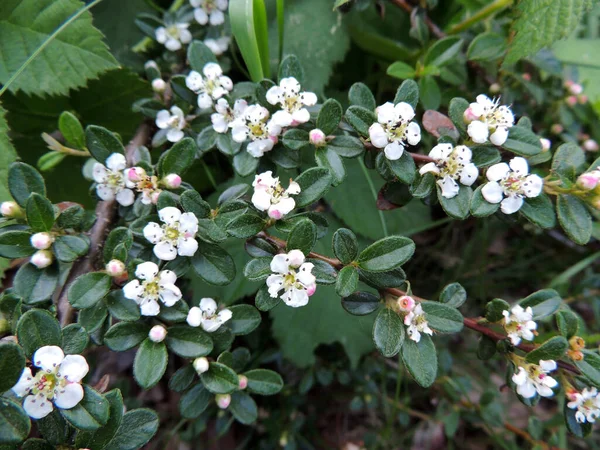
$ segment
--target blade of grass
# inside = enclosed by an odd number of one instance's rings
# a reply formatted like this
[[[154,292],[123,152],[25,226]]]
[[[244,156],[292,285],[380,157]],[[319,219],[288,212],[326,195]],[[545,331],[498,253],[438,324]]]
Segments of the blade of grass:
[[[229,7],[229,12],[232,31],[234,37],[251,76],[252,81],[257,82],[261,80],[270,73],[268,63],[268,34],[266,22],[266,10],[262,0],[230,0]],[[267,71],[263,70],[266,65]]]
[[[269,45],[267,16],[265,2],[264,0],[254,0],[253,7],[254,5],[254,28],[263,74],[265,78],[270,78],[271,74],[269,56]]]
[[[278,57],[280,64],[283,58],[284,40],[284,20],[285,0],[277,0],[277,18],[278,30],[279,50]]]

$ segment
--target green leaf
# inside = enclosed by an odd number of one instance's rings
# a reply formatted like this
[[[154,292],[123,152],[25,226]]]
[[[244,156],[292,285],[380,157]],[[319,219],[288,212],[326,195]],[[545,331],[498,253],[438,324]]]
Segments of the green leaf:
[[[369,127],[378,120],[377,119],[373,111],[360,106],[353,105],[346,110],[345,117],[346,122],[355,129],[358,134],[365,138],[369,138]]]
[[[32,309],[23,314],[20,318],[17,324],[16,331],[17,338],[27,357],[31,358],[35,351],[44,346],[51,345],[60,346],[62,341],[61,330],[58,322],[49,312],[38,309]]]
[[[166,152],[162,154],[158,164],[158,170],[159,176],[165,176],[169,174],[175,174],[182,175],[192,165],[197,150],[197,146],[193,139],[188,137],[181,140],[176,143]]]
[[[577,410],[568,407],[567,402],[565,402],[563,412],[565,419],[566,426],[569,432],[577,437],[582,439],[588,436],[593,430],[593,424],[588,422],[581,423],[576,419],[575,415]]]
[[[272,309],[280,303],[280,298],[278,297],[272,298],[268,292],[269,291],[266,285],[260,288],[256,295],[255,300],[255,304],[257,308],[261,311],[268,311]]]
[[[21,90],[28,94],[45,95],[67,94],[70,89],[85,86],[88,79],[97,78],[98,74],[118,67],[118,63],[110,53],[102,39],[103,35],[92,25],[92,17],[89,12],[85,12],[57,34],[11,85],[11,92]],[[72,0],[11,0],[2,2],[0,6],[0,52],[4,57],[0,64],[0,83],[5,84],[8,80],[42,43],[49,39],[55,29],[78,11],[83,6],[80,2]],[[16,38],[21,45],[14,46]]]
[[[124,407],[122,393],[115,388],[104,395],[109,405],[109,418],[105,425],[99,429],[92,432],[81,432],[76,435],[76,446],[82,448],[84,447],[90,450],[103,450],[109,442],[113,439],[122,421],[124,413]]]
[[[134,377],[139,385],[145,389],[149,389],[158,383],[163,376],[166,370],[168,359],[167,349],[164,343],[154,343],[148,338],[141,343],[134,360],[133,369]]]
[[[65,354],[81,354],[85,349],[89,341],[89,337],[85,329],[80,324],[70,324],[62,329],[62,342],[61,346]]]
[[[8,176],[9,166],[16,160],[17,156],[16,151],[9,136],[9,127],[6,120],[6,111],[0,103],[0,201],[6,201],[10,200],[10,197],[8,185]]]
[[[425,76],[420,78],[419,82],[420,98],[421,103],[425,109],[436,110],[440,106],[442,98],[442,94],[440,88],[438,84],[433,76]]]
[[[57,259],[63,262],[71,262],[88,253],[89,247],[89,241],[80,236],[72,235],[60,235],[62,236],[57,236],[53,244],[52,248]]]
[[[557,195],[557,211],[559,223],[571,240],[580,245],[586,245],[591,238],[592,230],[592,218],[587,208],[583,202],[573,195],[561,195]]]
[[[206,64],[213,62],[215,63],[218,62],[214,54],[202,41],[194,40],[189,45],[187,53],[187,58],[192,69],[202,74],[204,68]]]
[[[358,242],[356,236],[351,230],[344,228],[340,228],[334,233],[332,243],[334,254],[343,264],[349,264],[358,256]]]
[[[0,256],[7,258],[19,258],[31,255],[37,250],[31,246],[30,242],[31,234],[30,232],[14,230],[10,230],[5,232],[0,233]]]
[[[539,154],[542,150],[542,149],[539,137],[533,133],[530,129],[520,125],[516,125],[509,128],[509,132],[507,140],[502,146],[513,153],[522,156],[533,156]]]
[[[505,301],[501,299],[496,298],[486,304],[485,311],[485,316],[486,320],[492,323],[498,322],[503,319],[503,311],[510,311],[510,305]]]
[[[137,346],[148,337],[148,335],[150,328],[147,324],[140,322],[119,322],[111,327],[106,333],[104,337],[104,343],[113,351],[125,351]]]
[[[281,377],[278,373],[271,370],[263,369],[254,369],[242,374],[248,378],[248,385],[247,387],[250,392],[260,395],[266,395],[264,396],[274,395],[280,392],[284,385],[284,383]]]
[[[20,267],[14,279],[13,284],[14,292],[20,296],[25,304],[32,305],[46,301],[50,299],[54,293],[58,284],[59,278],[59,272],[56,265],[52,265],[43,269],[39,269],[32,264],[28,263]]]
[[[124,148],[120,140],[110,131],[103,127],[92,125],[90,125],[86,128],[85,133],[86,145],[91,155],[99,162],[104,165],[106,164],[106,160],[114,153],[124,154]]]
[[[25,207],[30,194],[36,193],[46,197],[46,189],[44,180],[37,170],[30,165],[20,162],[15,162],[10,164],[8,174],[8,184],[10,192],[15,201],[22,207]]]
[[[106,450],[136,450],[142,447],[151,440],[158,430],[159,424],[159,418],[155,412],[149,409],[142,408],[129,411],[124,415],[116,434],[113,438],[104,448]]]
[[[68,293],[68,298],[71,305],[78,309],[83,309],[92,307],[99,301],[109,292],[112,281],[111,277],[105,273],[98,272],[84,274],[77,278],[69,288]]]
[[[557,312],[555,317],[556,319],[558,329],[561,334],[568,339],[576,335],[577,335],[579,327],[579,320],[576,314],[568,310],[561,310]]]
[[[244,239],[251,237],[262,231],[266,224],[264,219],[254,213],[247,213],[239,216],[230,221],[227,225],[227,233],[232,236],[237,238]]]
[[[387,69],[386,73],[391,76],[402,80],[407,79],[411,79],[415,77],[415,70],[412,66],[405,63],[401,61],[396,61],[390,65]]]
[[[261,319],[261,315],[255,307],[245,304],[230,306],[229,308],[233,315],[231,319],[227,322],[233,334],[238,335],[245,335],[250,333],[256,329],[260,325]]]
[[[264,78],[270,76],[270,70],[268,60],[268,39],[266,35],[267,31],[266,14],[265,6],[263,2],[256,0],[232,0],[229,4],[229,14],[232,32],[250,74],[252,81],[258,82]]]
[[[100,329],[104,323],[108,315],[107,309],[103,302],[97,302],[93,307],[85,309],[80,311],[78,315],[78,323],[85,328],[88,333],[92,334]]]
[[[215,394],[227,394],[237,390],[239,381],[237,374],[230,368],[222,364],[214,362],[211,362],[209,366],[209,370],[201,374],[200,377],[206,389]]]
[[[439,301],[445,305],[450,306],[454,308],[458,308],[463,305],[467,298],[467,293],[463,286],[456,282],[445,286],[440,295]]]
[[[194,419],[200,416],[207,408],[213,396],[201,383],[197,383],[180,398],[179,407],[182,417],[189,419]]]
[[[250,152],[244,151],[246,152],[241,152],[235,155],[233,159],[233,167],[237,174],[243,177],[250,175],[256,172],[261,158],[256,158],[249,153]]]
[[[272,257],[261,257],[259,258],[251,259],[246,265],[244,269],[244,275],[251,281],[264,281],[272,272],[270,268]]]
[[[15,402],[5,397],[0,397],[0,436],[2,436],[2,444],[18,444],[24,441],[29,434],[31,426],[30,419],[23,409]],[[12,446],[7,448],[13,448]]]
[[[391,160],[384,158],[385,162],[389,168],[398,178],[402,182],[406,184],[410,184],[414,181],[416,174],[416,167],[413,159],[407,151],[405,151],[398,160]]]
[[[192,384],[196,377],[196,372],[192,364],[187,365],[179,368],[173,375],[170,379],[168,385],[169,389],[179,393],[185,391]]]
[[[552,162],[552,170],[561,177],[574,181],[576,177],[580,172],[584,171],[587,165],[585,152],[576,143],[571,142],[563,144],[555,151]]]
[[[455,36],[451,36],[439,40],[434,43],[425,54],[424,61],[424,66],[434,66],[441,67],[453,61],[459,53],[463,44],[462,38]]]
[[[343,157],[349,158],[353,158],[360,155],[364,153],[364,146],[361,141],[357,138],[352,136],[341,135],[336,137],[328,143],[327,148],[334,151],[339,155]]]
[[[405,80],[400,86],[397,91],[395,95],[394,104],[397,104],[401,102],[405,102],[411,105],[415,110],[419,100],[419,89],[417,83],[413,80]],[[371,122],[372,124],[375,120]]]
[[[554,228],[556,224],[556,215],[551,201],[546,194],[542,193],[538,197],[530,198],[526,198],[522,206],[519,211],[524,217],[532,223],[546,229]]]
[[[0,379],[0,392],[5,392],[12,388],[18,381],[25,366],[25,356],[22,349],[16,344],[12,342],[0,342],[0,373],[2,373],[2,377]]]
[[[229,408],[229,410],[237,421],[243,424],[248,425],[256,421],[258,414],[258,409],[256,404],[252,398],[245,392],[238,391],[231,394],[231,402]]]
[[[423,176],[418,178],[415,183],[410,186],[410,192],[414,198],[425,198],[429,196],[433,191],[436,185],[436,181],[434,175],[431,173],[427,173]]]
[[[437,375],[437,356],[435,347],[429,335],[422,334],[418,343],[409,339],[405,341],[402,347],[402,359],[406,368],[410,374],[420,386],[427,388],[433,384]]]
[[[324,261],[311,258],[309,258],[306,260],[314,265],[312,273],[316,278],[317,284],[325,284],[327,285],[336,283],[337,271],[328,263]]]
[[[533,320],[537,320],[555,313],[560,306],[562,302],[560,295],[553,289],[542,289],[530,295],[518,303],[524,308],[531,306],[533,311]]]
[[[76,149],[83,149],[85,146],[85,141],[84,130],[78,118],[68,111],[64,111],[59,117],[58,125],[60,131],[69,144],[73,145]]]
[[[399,352],[403,344],[405,335],[404,328],[402,321],[396,312],[388,308],[383,308],[378,314],[373,327],[373,340],[377,348],[384,357],[393,357]]]
[[[131,322],[139,319],[141,314],[139,306],[133,300],[125,298],[122,289],[118,289],[110,292],[105,298],[105,302],[111,315],[116,319],[123,321],[127,321]]]
[[[496,60],[502,57],[506,51],[507,46],[505,37],[493,32],[486,32],[480,34],[475,37],[469,46],[467,52],[467,59],[471,61],[491,61]]]
[[[460,130],[463,135],[466,133],[466,126],[464,120],[464,114],[465,110],[469,107],[469,102],[463,98],[456,97],[451,100],[449,105],[448,114],[450,118],[459,131]]]
[[[481,193],[483,186],[478,186],[474,192],[471,198],[470,205],[470,211],[473,216],[480,218],[489,216],[495,213],[500,207],[500,203],[494,204],[487,202]]]
[[[315,202],[325,194],[331,185],[331,176],[328,169],[315,167],[307,170],[300,174],[295,181],[301,186],[301,191],[295,198],[297,207],[303,207]]]
[[[367,271],[376,272],[383,272],[400,266],[409,260],[413,255],[415,248],[414,242],[408,238],[397,236],[392,236],[379,240],[362,251],[358,257],[357,261],[360,268]]]
[[[201,196],[197,191],[193,190],[186,190],[180,197],[180,202],[183,208],[187,212],[192,212],[199,219],[208,217],[211,211],[211,207],[207,202],[203,200]]]
[[[292,128],[284,133],[282,138],[282,142],[287,149],[295,150],[299,150],[310,144],[309,143],[309,134],[304,130]]]
[[[351,266],[345,266],[339,273],[336,282],[336,292],[339,296],[344,297],[350,296],[356,289],[358,285],[359,277],[358,271],[355,267]]]
[[[380,301],[380,297],[368,292],[355,292],[342,299],[342,307],[349,313],[353,315],[359,316],[371,314],[373,312],[379,307]]]
[[[437,186],[438,199],[442,207],[448,216],[456,219],[463,220],[469,216],[471,200],[473,193],[472,189],[469,187],[461,185],[459,189],[458,195],[452,198],[447,198],[442,196],[441,188]]]
[[[51,230],[54,223],[54,209],[51,202],[41,195],[34,192],[30,196],[26,204],[26,214],[28,223],[34,232],[46,232]]]
[[[369,88],[364,84],[360,82],[356,82],[350,87],[348,95],[348,99],[351,105],[360,106],[368,110],[373,111],[377,106],[375,98],[373,94]]]
[[[234,141],[231,136],[232,135],[226,134],[218,134],[216,141],[216,145],[218,150],[222,153],[228,156],[232,156],[237,154],[241,150],[242,144]]]
[[[197,146],[200,152],[204,153],[210,150],[215,147],[218,134],[213,128],[212,126],[208,126],[201,131],[198,135],[196,141]]]
[[[482,360],[487,360],[492,358],[497,352],[496,341],[482,334],[479,341],[477,351],[477,357]]]
[[[84,397],[76,406],[70,409],[59,409],[61,415],[72,425],[78,429],[86,431],[92,431],[97,429],[106,424],[109,418],[109,402],[104,396],[85,384],[84,387]]]
[[[584,355],[584,359],[579,361],[574,361],[574,363],[581,372],[583,376],[587,378],[592,384],[596,386],[600,386],[600,356],[596,353],[585,349],[581,351]]]
[[[526,355],[526,361],[529,363],[539,364],[539,360],[557,360],[561,358],[569,347],[567,340],[562,336],[555,336],[546,341],[534,350],[530,352]]]
[[[165,342],[169,350],[178,355],[185,358],[194,358],[207,355],[212,351],[213,347],[212,341],[208,335],[200,329],[190,327],[186,325],[176,325],[169,328]]]
[[[436,302],[423,301],[421,303],[423,310],[426,314],[427,319],[430,327],[435,330],[442,333],[455,333],[461,331],[463,327],[463,315],[455,308],[442,303]]]
[[[337,130],[338,126],[342,119],[343,111],[341,104],[336,99],[328,99],[322,106],[317,117],[316,125],[326,136],[332,134]]]
[[[304,71],[302,66],[300,62],[296,56],[291,54],[284,57],[279,66],[278,75],[278,80],[280,81],[285,78],[291,77],[295,78],[301,85],[304,81]]]
[[[346,174],[343,162],[340,156],[328,146],[322,148],[316,149],[315,154],[316,161],[319,166],[327,169],[330,173],[333,179],[332,185],[337,186],[345,179]]]
[[[306,255],[311,251],[317,240],[317,226],[309,219],[302,219],[293,226],[288,236],[286,248],[289,251],[297,249]]]
[[[475,146],[471,147],[473,154],[472,162],[478,167],[484,167],[501,162],[501,158],[500,153],[497,148],[490,146],[480,145],[482,146]]]
[[[229,254],[218,245],[200,242],[198,250],[192,258],[192,264],[196,273],[205,281],[210,284],[221,285],[229,284],[234,278],[236,273],[234,261]]]
[[[558,40],[568,37],[576,28],[580,24],[584,14],[593,4],[593,0],[523,0],[518,4],[519,16],[511,27],[511,35],[514,35],[508,54],[504,61],[504,66],[516,63],[520,59],[534,54]]]

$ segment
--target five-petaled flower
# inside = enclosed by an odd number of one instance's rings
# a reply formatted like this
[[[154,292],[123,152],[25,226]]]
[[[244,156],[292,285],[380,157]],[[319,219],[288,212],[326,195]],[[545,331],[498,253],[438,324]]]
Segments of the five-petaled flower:
[[[533,316],[533,312],[531,307],[527,307],[526,309],[519,305],[514,305],[510,311],[505,309],[502,313],[504,317],[503,325],[509,339],[514,346],[519,345],[522,339],[530,341],[534,339],[537,326],[536,322],[532,320]]]
[[[462,184],[466,186],[471,186],[476,180],[479,172],[476,166],[471,162],[472,154],[471,150],[467,147],[463,145],[453,147],[453,144],[438,144],[430,151],[429,156],[436,160],[421,167],[419,174],[432,173],[438,177],[437,184],[441,187],[442,196],[446,198],[452,198],[459,194],[459,187],[457,180]]]
[[[126,161],[125,156],[119,153],[114,153],[106,159],[106,166],[96,161],[93,167],[93,180],[97,183],[96,192],[99,198],[103,200],[108,201],[116,199],[118,203],[124,206],[131,206],[134,202],[135,196],[132,190],[133,184],[126,178],[125,173]]]
[[[265,108],[259,105],[251,105],[245,109],[243,117],[235,121],[232,125],[232,137],[235,142],[245,142],[249,137],[252,142],[247,145],[247,150],[253,157],[258,158],[262,156],[266,152],[271,150],[276,142],[281,131],[281,127],[273,122],[269,120],[269,111]]]
[[[515,157],[508,164],[504,163],[500,163],[493,165],[487,169],[486,175],[489,181],[484,185],[481,192],[485,200],[494,204],[501,203],[501,211],[506,214],[512,214],[520,209],[524,201],[524,197],[532,198],[538,196],[542,191],[543,185],[543,181],[538,175],[532,174],[530,176],[527,160],[521,157]]]
[[[584,388],[582,392],[576,392],[578,391],[571,392],[567,391],[567,398],[571,401],[567,404],[568,408],[576,410],[575,417],[578,423],[586,423],[584,422],[594,423],[597,418],[600,417],[600,395],[595,387]]]
[[[301,190],[299,184],[291,180],[287,189],[284,190],[279,181],[278,177],[272,177],[272,171],[267,171],[256,176],[252,185],[254,189],[252,200],[253,205],[260,211],[267,211],[269,217],[277,220],[282,218],[295,208],[295,202],[291,195],[297,195]]]
[[[164,44],[167,49],[171,51],[176,51],[181,49],[183,44],[188,44],[192,39],[192,35],[188,29],[189,24],[185,23],[177,23],[164,27],[160,27],[155,30],[155,35],[156,39],[159,43]]]
[[[271,261],[270,268],[273,273],[267,278],[266,282],[270,296],[274,298],[280,297],[288,306],[297,307],[305,306],[309,302],[309,297],[313,295],[316,289],[316,277],[312,274],[313,264],[309,262],[305,262],[305,257],[301,250],[292,250],[288,253],[275,255]],[[284,291],[281,296],[279,295],[282,289]]]
[[[230,127],[231,129],[237,119],[243,119],[245,110],[248,106],[247,102],[243,99],[239,99],[235,101],[233,108],[231,108],[227,100],[220,97],[215,106],[216,113],[211,114],[211,121],[214,130],[219,133],[226,133]]]
[[[158,178],[153,175],[148,175],[144,169],[140,167],[133,167],[126,170],[126,175],[128,179],[134,186],[137,192],[141,193],[140,199],[142,203],[147,205],[152,204],[156,204],[159,196],[162,191],[158,185]]]
[[[154,222],[150,222],[144,227],[143,232],[146,239],[155,245],[153,250],[155,255],[160,259],[169,261],[175,259],[177,255],[184,256],[193,256],[198,248],[198,244],[195,238],[198,228],[198,220],[194,214],[190,212],[183,213],[175,207],[165,207],[158,212],[159,217],[163,225]]]
[[[204,40],[204,43],[216,56],[220,56],[228,50],[231,40],[230,36],[223,36],[216,39],[209,38]]]
[[[492,144],[500,146],[504,144],[508,136],[508,129],[514,125],[514,116],[510,108],[504,105],[499,105],[499,99],[493,100],[482,94],[477,96],[476,102],[470,104],[464,113],[464,120],[468,124],[467,133],[475,143],[483,144],[489,140]]]
[[[425,314],[420,303],[416,303],[412,309],[404,318],[404,323],[407,327],[407,331],[410,339],[416,342],[419,342],[421,338],[421,332],[432,336],[433,332],[429,327],[427,319]]]
[[[216,63],[206,63],[202,70],[203,75],[196,71],[191,71],[186,78],[186,86],[191,90],[198,95],[197,103],[201,109],[205,109],[211,107],[215,101],[226,95],[233,89],[233,81],[228,77],[223,75],[222,68]]]
[[[219,25],[224,23],[225,19],[224,13],[227,9],[228,4],[228,0],[190,0],[191,6],[194,7],[194,17],[197,22],[202,25],[209,23],[214,26]]]
[[[294,77],[288,77],[280,80],[279,86],[274,86],[269,89],[266,94],[266,98],[269,103],[273,105],[278,105],[282,108],[273,114],[273,122],[281,127],[293,126],[310,121],[310,114],[306,107],[315,105],[317,102],[317,95],[311,92],[301,92],[301,85]]]
[[[159,300],[167,307],[172,306],[179,301],[182,297],[181,291],[175,284],[177,277],[173,271],[167,270],[159,271],[159,267],[154,262],[144,262],[136,266],[135,276],[139,279],[135,279],[127,283],[123,288],[123,293],[125,297],[134,301],[140,306],[141,314],[145,316],[155,316],[159,314],[160,310]]]
[[[517,393],[525,398],[531,398],[538,394],[543,397],[549,397],[553,395],[552,389],[559,384],[556,380],[548,375],[549,372],[556,370],[557,366],[556,362],[552,360],[540,360],[539,365],[533,364],[528,364],[524,367],[519,365],[517,372],[512,376],[512,380],[517,387]]]
[[[415,122],[411,122],[415,115],[414,110],[411,105],[405,102],[400,102],[395,105],[391,102],[387,102],[376,109],[377,117],[377,122],[371,125],[369,129],[369,134],[371,142],[375,147],[384,149],[385,156],[390,160],[398,160],[402,155],[406,144],[415,145],[419,143],[421,139],[421,131],[419,125]]]
[[[28,415],[36,420],[45,417],[53,411],[54,406],[61,409],[69,409],[74,407],[83,399],[84,393],[81,381],[89,371],[89,367],[84,357],[80,355],[64,355],[62,348],[55,346],[45,346],[40,348],[34,353],[32,362],[38,369],[34,376],[30,367],[24,369],[19,380],[12,390],[18,397],[25,397],[23,406]]]
[[[182,131],[186,125],[185,115],[179,107],[174,106],[167,110],[162,110],[157,113],[156,122],[157,127],[163,130],[167,130],[166,136],[168,141],[173,142],[177,142],[184,137],[184,132]]]
[[[202,298],[199,303],[199,307],[192,307],[189,311],[187,318],[187,322],[190,326],[195,327],[201,326],[204,331],[209,332],[213,332],[226,322],[232,318],[232,312],[228,309],[223,309],[217,313],[218,306],[215,300],[211,298]]]

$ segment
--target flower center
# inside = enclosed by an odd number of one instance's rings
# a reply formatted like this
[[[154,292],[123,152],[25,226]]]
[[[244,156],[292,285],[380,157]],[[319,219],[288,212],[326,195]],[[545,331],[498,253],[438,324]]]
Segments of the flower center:
[[[113,188],[118,188],[124,186],[123,175],[121,172],[114,171],[111,171],[109,170],[107,175],[106,182],[107,185]]]
[[[252,139],[254,140],[258,139],[267,138],[268,135],[265,124],[261,122],[257,123],[254,123],[249,125],[250,134]]]
[[[286,93],[282,106],[288,113],[293,113],[299,110],[304,106],[299,100],[299,96],[295,93]]]
[[[214,0],[205,0],[203,5],[202,7],[205,11],[206,12],[210,14],[213,11],[217,9],[216,5]]]
[[[180,124],[180,119],[178,116],[174,115],[173,115],[169,118],[168,123],[171,128],[178,128]]]
[[[394,124],[387,124],[387,133],[390,141],[394,141],[403,140],[406,138],[406,131],[409,124],[399,121]]]
[[[176,25],[172,25],[166,28],[166,30],[168,35],[175,39],[179,39],[179,29]]]
[[[155,279],[151,281],[146,281],[143,283],[144,291],[146,297],[157,298],[159,297],[159,285],[158,283]]]
[[[523,191],[522,186],[524,180],[523,176],[516,175],[514,172],[510,172],[505,178],[500,181],[500,185],[501,185],[506,195],[524,195]]]
[[[33,385],[31,389],[31,393],[35,395],[39,395],[40,394],[50,400],[54,397],[55,390],[62,387],[66,384],[66,380],[56,373],[50,373],[40,370],[35,376],[35,380]]]

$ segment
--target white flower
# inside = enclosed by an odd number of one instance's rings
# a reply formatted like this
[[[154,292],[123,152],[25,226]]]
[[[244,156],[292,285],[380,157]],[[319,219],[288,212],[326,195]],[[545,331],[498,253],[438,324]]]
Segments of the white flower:
[[[268,122],[269,116],[269,111],[265,108],[259,105],[251,105],[246,108],[244,112],[243,118],[237,120],[232,123],[232,137],[235,142],[245,142],[249,137],[251,141],[247,147],[247,151],[256,158],[260,157],[266,152],[270,151],[277,141],[277,137],[281,131],[281,127],[272,121]]]
[[[316,289],[316,277],[312,274],[313,264],[305,261],[305,255],[299,250],[293,250],[288,253],[275,255],[272,260],[270,266],[272,272],[275,272],[267,278],[266,282],[270,296],[274,298],[280,297],[288,306],[295,307],[301,307],[308,303],[309,297],[313,295]],[[279,296],[281,290],[285,290],[283,294]]]
[[[255,176],[253,183],[254,191],[252,198],[253,205],[260,211],[267,211],[270,217],[277,220],[283,217],[295,208],[295,201],[289,195],[297,195],[301,190],[299,184],[291,180],[288,188],[284,190],[279,181],[279,177],[273,178],[271,170],[260,174]]]
[[[223,36],[216,39],[204,39],[204,43],[216,56],[220,56],[228,50],[231,40],[230,36]]]
[[[471,162],[472,154],[471,150],[467,147],[463,145],[454,147],[452,144],[438,144],[430,151],[429,156],[436,160],[421,167],[420,174],[424,174],[430,172],[434,174],[438,177],[437,183],[440,187],[442,191],[442,196],[446,198],[452,198],[459,194],[459,187],[457,180],[462,184],[466,186],[471,186],[476,180],[479,172],[476,166]]]
[[[171,51],[176,51],[181,49],[183,44],[187,44],[192,41],[192,36],[189,30],[188,31],[189,24],[185,23],[177,23],[166,27],[160,27],[155,30],[155,35],[156,39],[159,43],[164,44],[167,49]]]
[[[195,327],[201,326],[203,330],[210,333],[215,331],[223,324],[232,318],[232,312],[228,309],[223,309],[217,313],[218,306],[215,300],[211,298],[202,298],[198,307],[192,307],[189,312],[187,318],[187,322],[190,326]]]
[[[157,177],[148,175],[144,169],[140,167],[133,167],[125,171],[127,179],[132,183],[137,192],[141,192],[141,202],[147,205],[152,204],[156,204],[158,197],[162,191],[158,186],[158,181]]]
[[[149,332],[148,336],[151,341],[157,343],[161,342],[166,338],[167,334],[167,332],[166,328],[161,325],[154,325]]]
[[[178,106],[174,106],[169,110],[162,110],[157,113],[156,122],[157,127],[164,130],[168,130],[166,136],[168,141],[173,142],[177,142],[184,137],[184,132],[182,131],[186,124],[185,116],[182,110]]]
[[[191,7],[194,7],[194,16],[197,22],[202,25],[206,25],[208,23],[213,26],[223,24],[225,19],[224,11],[227,11],[228,1],[226,0],[190,0]]]
[[[46,250],[51,246],[54,241],[54,237],[50,233],[44,232],[40,232],[32,235],[30,239],[30,242],[33,247],[39,250]]]
[[[421,332],[432,336],[433,331],[429,328],[427,320],[424,312],[420,304],[416,304],[412,310],[404,317],[404,324],[408,327],[407,330],[410,339],[416,342],[419,342],[421,338]]]
[[[31,255],[30,262],[39,269],[45,268],[51,265],[53,261],[53,253],[48,250],[40,250]]]
[[[210,63],[206,64],[203,68],[203,75],[196,71],[191,71],[186,78],[186,86],[195,93],[199,95],[197,101],[198,105],[202,110],[213,106],[213,101],[221,98],[233,89],[233,81],[228,77],[223,75],[221,67],[216,63]]]
[[[567,405],[569,408],[577,410],[575,417],[578,423],[586,423],[584,422],[594,423],[597,418],[600,417],[600,395],[595,387],[590,388],[584,388],[582,392],[568,393],[567,396],[571,400]]]
[[[273,105],[279,105],[282,109],[274,113],[273,118],[274,123],[283,127],[305,123],[310,120],[310,113],[304,106],[314,106],[317,102],[317,95],[311,92],[300,92],[302,86],[293,76],[281,79],[279,86],[274,86],[269,89],[266,94],[266,98],[269,103]]]
[[[401,102],[395,105],[391,102],[387,102],[376,109],[377,117],[377,122],[371,125],[369,129],[369,134],[371,142],[376,148],[384,148],[385,156],[390,160],[396,160],[401,157],[406,144],[415,145],[419,143],[421,138],[421,133],[419,125],[415,122],[411,122],[415,115],[414,109],[407,102]]]
[[[504,310],[502,313],[504,317],[504,328],[507,333],[509,339],[514,346],[519,345],[522,339],[532,341],[535,336],[534,330],[536,330],[537,326],[536,322],[532,320],[533,316],[532,308],[528,306],[525,310],[521,305],[514,305],[510,311]]]
[[[248,106],[247,102],[243,99],[239,99],[235,101],[233,108],[230,107],[228,101],[221,97],[216,103],[215,108],[216,112],[211,115],[211,120],[214,130],[219,133],[226,133],[230,127],[232,128],[236,120],[243,119],[245,110]]]
[[[126,177],[124,172],[126,165],[126,161],[125,156],[119,153],[114,153],[106,159],[106,167],[97,161],[93,167],[93,180],[97,183],[96,190],[98,197],[103,200],[108,201],[116,199],[118,203],[124,206],[129,206],[133,204],[135,195],[131,189],[132,185]]]
[[[542,193],[543,181],[538,175],[528,175],[529,171],[527,160],[521,157],[515,157],[508,164],[504,163],[500,163],[493,165],[487,169],[486,175],[489,181],[483,187],[481,192],[486,201],[494,204],[501,203],[501,211],[506,214],[512,214],[520,209],[524,201],[524,197],[534,198]]]
[[[84,391],[81,385],[81,381],[89,371],[89,367],[84,357],[80,355],[64,355],[62,349],[56,346],[44,346],[37,350],[33,356],[32,364],[40,369],[33,375],[31,369],[26,367],[23,371],[19,380],[12,390],[18,397],[25,397],[23,406],[28,415],[36,420],[45,417],[53,411],[54,406],[61,409],[70,409],[77,405],[82,399],[84,395]]]
[[[531,398],[538,394],[543,397],[549,397],[553,395],[552,389],[558,385],[558,381],[546,374],[556,369],[557,365],[555,361],[551,360],[540,360],[539,365],[533,364],[529,364],[524,367],[520,366],[517,373],[512,376],[512,380],[517,386],[517,393],[525,398]]]
[[[152,221],[144,228],[143,233],[146,239],[155,245],[153,250],[155,255],[162,260],[173,260],[177,255],[184,256],[193,256],[198,248],[198,244],[195,238],[198,228],[198,220],[194,214],[190,212],[183,213],[178,209],[174,207],[167,207],[162,209],[158,212],[160,220],[165,223],[162,226]]]
[[[503,145],[507,138],[508,134],[508,129],[514,125],[514,116],[510,108],[504,105],[499,105],[499,99],[493,100],[482,94],[477,96],[475,103],[471,103],[464,114],[465,123],[469,123],[467,133],[475,143],[483,144],[489,140],[495,145]]]
[[[136,266],[135,276],[139,279],[132,280],[123,287],[123,292],[125,297],[135,301],[140,307],[142,316],[156,316],[160,311],[159,300],[168,307],[172,306],[179,301],[182,297],[181,291],[175,284],[177,277],[173,271],[167,270],[160,271],[157,265],[152,262],[144,262]]]

